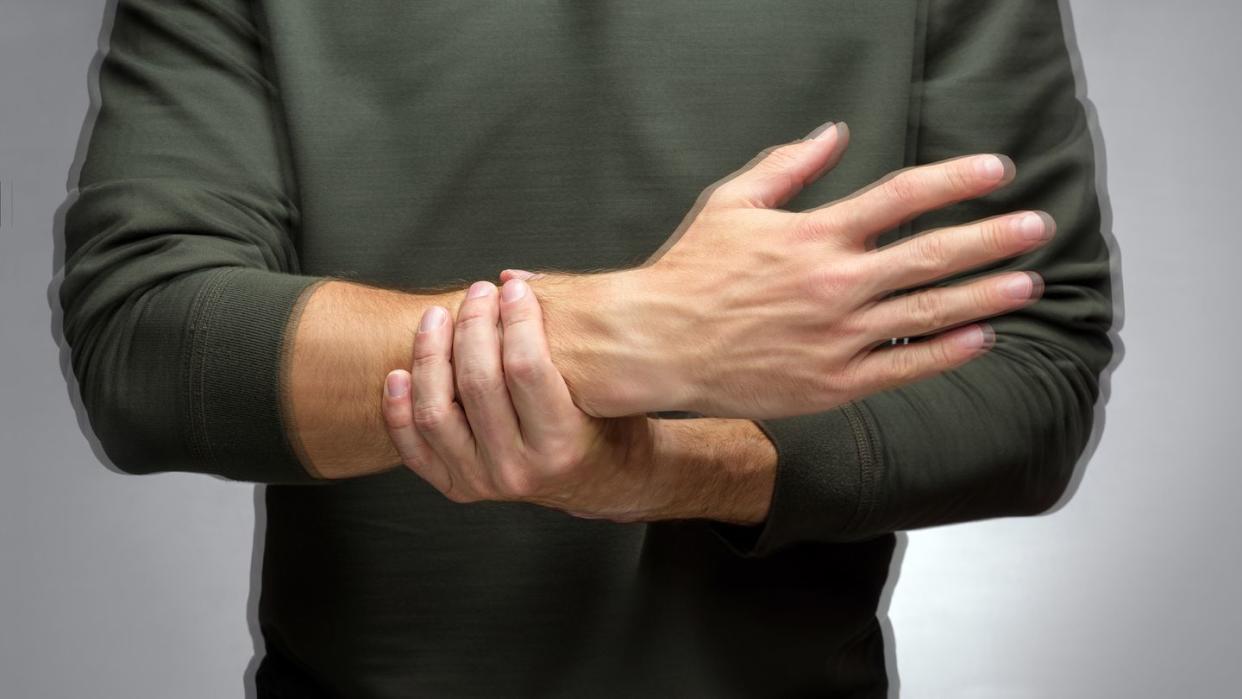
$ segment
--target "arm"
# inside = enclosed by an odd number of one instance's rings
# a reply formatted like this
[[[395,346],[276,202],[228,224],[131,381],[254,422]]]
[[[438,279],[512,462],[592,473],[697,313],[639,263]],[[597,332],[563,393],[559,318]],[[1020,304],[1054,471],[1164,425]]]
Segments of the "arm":
[[[384,470],[397,462],[384,437],[376,396],[383,372],[406,363],[412,321],[430,302],[451,303],[455,296],[404,293],[301,274],[292,238],[299,216],[275,94],[262,61],[264,36],[245,2],[177,3],[131,0],[118,7],[109,54],[100,72],[101,106],[75,200],[66,214],[66,274],[60,292],[73,366],[92,425],[112,460],[131,473],[185,469],[252,481],[305,483]],[[845,135],[828,129],[827,137],[786,145],[710,194],[714,213],[698,217],[659,265],[659,276],[646,269],[549,279],[549,339],[577,399],[620,415],[667,409],[721,409],[720,415],[796,413],[815,405],[832,405],[877,385],[853,377],[908,380],[968,360],[974,353],[955,349],[942,337],[904,355],[919,358],[861,373],[847,360],[857,348],[884,337],[894,315],[847,289],[843,248],[824,251],[829,233],[847,234],[852,247],[907,216],[986,193],[1004,184],[1000,170],[985,174],[965,159],[902,174],[858,197],[807,216],[772,210],[833,164]],[[942,318],[948,325],[1004,310],[990,284],[981,284],[970,313]],[[689,336],[720,350],[707,361],[684,341]],[[864,336],[855,310],[861,304],[877,311]],[[881,270],[928,272],[925,265],[895,265],[893,258]],[[978,265],[978,257],[962,256],[953,265]],[[764,358],[762,374],[751,371],[755,354]],[[715,293],[727,283],[735,294]]]
[[[1010,154],[1019,176],[1004,191],[921,218],[918,228],[930,228],[963,217],[988,216],[1020,205],[1048,211],[1058,222],[1058,234],[1048,245],[989,269],[1031,269],[1043,276],[1046,291],[1036,303],[990,321],[996,332],[996,346],[978,359],[942,375],[857,400],[825,413],[760,422],[779,448],[779,472],[771,514],[763,527],[712,526],[746,555],[760,555],[798,541],[854,541],[894,531],[994,517],[1036,514],[1050,509],[1062,495],[1091,432],[1099,377],[1113,354],[1108,332],[1112,320],[1108,250],[1100,231],[1100,212],[1094,185],[1093,152],[1083,107],[1079,104],[1056,3],[1033,0],[986,3],[940,0],[930,3],[916,162],[926,162],[967,150],[990,149]],[[944,285],[970,278],[975,272],[946,278]]]
[[[209,3],[125,0],[118,4],[108,47],[99,75],[100,104],[74,198],[66,213],[64,280],[59,290],[65,336],[84,409],[110,461],[126,472],[194,471],[255,482],[300,483],[378,472],[400,461],[383,430],[376,397],[385,371],[408,364],[413,328],[429,303],[456,309],[463,292],[416,294],[302,274],[293,241],[300,214],[287,160],[276,89],[263,62],[263,35],[250,3],[233,0]],[[560,306],[561,327],[584,324],[609,298],[614,275],[586,275],[576,280],[576,298]],[[578,353],[582,387],[607,393],[606,381],[591,382],[603,351]],[[563,343],[562,353],[582,345]]]
[[[462,293],[413,294],[301,273],[294,243],[299,214],[275,87],[263,62],[264,36],[251,3],[229,0],[210,3],[123,0],[117,7],[107,53],[99,71],[100,104],[74,197],[66,212],[64,278],[59,290],[64,334],[85,412],[110,461],[126,472],[194,471],[253,482],[306,483],[385,470],[399,461],[384,432],[378,408],[379,382],[388,369],[407,365],[414,324],[431,302],[455,309]],[[614,275],[593,275],[577,280],[580,299],[561,307],[562,328],[607,300]],[[582,375],[594,377],[587,357]]]
[[[678,505],[651,519],[705,519],[744,527],[764,522],[769,513],[778,465],[777,452],[771,440],[755,422],[746,419],[698,418],[696,419],[656,419],[653,470],[667,481],[656,481],[653,488],[674,495]]]
[[[100,104],[73,201],[65,212],[65,274],[59,290],[65,337],[84,406],[96,435],[115,466],[132,473],[179,470],[204,472],[241,480],[300,483],[314,479],[293,459],[281,429],[276,385],[285,326],[314,277],[302,275],[290,233],[298,223],[297,197],[291,189],[279,120],[272,107],[273,89],[262,63],[261,34],[255,27],[251,4],[235,0],[207,3],[127,0],[118,3],[108,51],[99,71]]]
[[[411,294],[301,273],[293,240],[299,216],[276,93],[263,60],[265,39],[250,2],[227,0],[209,3],[124,0],[117,7],[107,53],[99,72],[100,105],[73,201],[66,211],[64,280],[59,290],[64,332],[84,409],[106,454],[118,468],[131,473],[193,471],[253,482],[306,483],[382,470],[398,462],[378,420],[378,374],[407,362],[412,329],[427,303],[451,303],[461,292]]]
[[[580,517],[632,521],[705,518],[742,524],[760,522],[766,513],[776,457],[768,439],[748,420],[654,420],[642,414],[608,419],[592,416],[579,409],[550,354],[540,302],[521,279],[508,279],[500,296],[491,282],[476,282],[461,304],[453,323],[446,308],[432,308],[423,316],[414,339],[411,370],[397,369],[386,375],[383,410],[390,436],[404,463],[453,502],[519,501],[560,509]]]

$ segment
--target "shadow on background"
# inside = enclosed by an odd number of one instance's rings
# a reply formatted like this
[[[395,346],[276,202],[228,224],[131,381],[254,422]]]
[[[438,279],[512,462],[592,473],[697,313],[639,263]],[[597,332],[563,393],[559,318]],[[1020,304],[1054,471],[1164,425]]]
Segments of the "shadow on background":
[[[99,82],[100,67],[106,54],[116,12],[117,0],[105,0],[100,31],[97,38],[97,50],[88,70],[88,85],[90,105],[80,130],[74,157],[65,187],[70,194],[55,212],[53,226],[54,234],[53,277],[45,295],[51,314],[51,334],[59,349],[59,365],[79,428],[99,462],[114,473],[129,475],[110,459],[90,424],[89,417],[81,398],[80,388],[72,367],[70,349],[63,336],[63,312],[59,299],[59,291],[63,282],[65,257],[65,214],[76,198],[79,179],[100,105]],[[253,488],[255,524],[250,571],[250,582],[246,613],[248,627],[255,651],[243,675],[245,699],[257,699],[254,676],[265,651],[265,645],[259,629],[258,612],[263,554],[267,519],[263,485]],[[231,483],[237,483],[218,476],[212,476]]]
[[[1100,394],[1094,406],[1092,432],[1076,465],[1065,491],[1054,506],[1039,516],[1048,516],[1062,509],[1075,495],[1102,436],[1105,420],[1105,409],[1111,394],[1111,376],[1124,357],[1124,346],[1119,335],[1124,317],[1124,295],[1119,246],[1113,234],[1113,212],[1107,188],[1107,165],[1105,141],[1100,128],[1097,110],[1087,96],[1087,83],[1072,17],[1069,0],[1058,0],[1067,48],[1075,79],[1077,96],[1083,107],[1094,150],[1096,191],[1099,199],[1101,219],[1101,235],[1109,251],[1112,286],[1113,322],[1108,334],[1114,349],[1113,357],[1100,376]],[[889,614],[893,595],[900,578],[901,568],[909,542],[909,533],[899,531],[890,569],[890,573],[879,603],[877,613],[885,635],[885,651],[890,680],[889,698],[900,697],[900,678],[896,648],[896,638]]]
[[[1095,404],[1092,432],[1065,492],[1055,505],[1043,515],[1053,514],[1063,508],[1078,491],[1088,463],[1091,459],[1102,436],[1105,420],[1105,407],[1111,395],[1111,376],[1123,359],[1125,352],[1120,333],[1124,318],[1124,296],[1120,247],[1113,234],[1113,211],[1107,187],[1107,165],[1105,141],[1099,125],[1097,110],[1087,96],[1087,83],[1070,8],[1070,0],[1059,0],[1067,47],[1075,77],[1078,98],[1085,111],[1094,149],[1096,191],[1099,199],[1101,218],[1101,235],[1109,251],[1113,309],[1113,322],[1108,334],[1114,349],[1110,364],[1100,373],[1100,394]]]

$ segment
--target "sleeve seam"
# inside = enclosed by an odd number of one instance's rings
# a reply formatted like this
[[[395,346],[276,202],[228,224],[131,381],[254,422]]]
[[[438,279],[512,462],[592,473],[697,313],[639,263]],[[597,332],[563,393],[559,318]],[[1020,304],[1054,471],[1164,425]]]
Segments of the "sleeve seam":
[[[208,346],[211,326],[211,312],[216,306],[224,288],[224,280],[237,273],[237,269],[227,268],[214,272],[199,292],[192,306],[190,321],[190,339],[185,348],[187,355],[184,366],[187,373],[187,408],[191,439],[191,452],[195,459],[206,465],[214,464],[215,460],[206,419],[204,380],[203,373],[206,369],[205,354]]]
[[[859,488],[857,506],[854,514],[845,527],[846,533],[856,533],[864,529],[866,523],[870,521],[877,505],[882,462],[878,432],[874,419],[863,401],[852,401],[843,407],[854,434],[859,460]]]

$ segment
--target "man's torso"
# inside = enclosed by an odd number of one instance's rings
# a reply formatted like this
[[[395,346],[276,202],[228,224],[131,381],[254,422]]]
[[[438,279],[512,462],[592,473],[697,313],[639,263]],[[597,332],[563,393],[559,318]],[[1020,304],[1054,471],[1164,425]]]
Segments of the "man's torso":
[[[300,218],[296,240],[302,272],[409,289],[495,277],[505,267],[581,270],[633,266],[645,260],[672,234],[704,188],[740,167],[763,148],[800,137],[827,119],[853,124],[852,148],[836,171],[806,189],[789,208],[812,206],[837,198],[906,163],[913,104],[911,85],[919,48],[916,3],[732,1],[345,3],[263,0],[260,4]],[[700,522],[620,525],[515,503],[453,504],[407,470],[320,486],[269,486],[261,620],[268,648],[332,696],[798,696],[826,694],[884,696],[885,658],[876,609],[895,541],[892,535],[854,544],[806,543],[757,559],[740,559]]]

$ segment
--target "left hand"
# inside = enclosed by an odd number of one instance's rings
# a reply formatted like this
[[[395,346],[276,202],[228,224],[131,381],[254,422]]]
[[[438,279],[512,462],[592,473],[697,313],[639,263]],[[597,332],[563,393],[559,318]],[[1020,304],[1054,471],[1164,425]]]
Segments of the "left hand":
[[[641,415],[615,418],[594,418],[576,407],[564,379],[551,360],[539,302],[520,272],[507,271],[502,295],[491,282],[476,282],[459,307],[455,324],[446,322],[449,315],[444,307],[430,307],[424,314],[414,341],[412,372],[397,369],[387,376],[383,412],[390,437],[406,465],[455,502],[522,501],[559,509],[582,518],[639,521],[662,507],[652,479],[655,421]],[[454,379],[461,402],[455,402]]]

